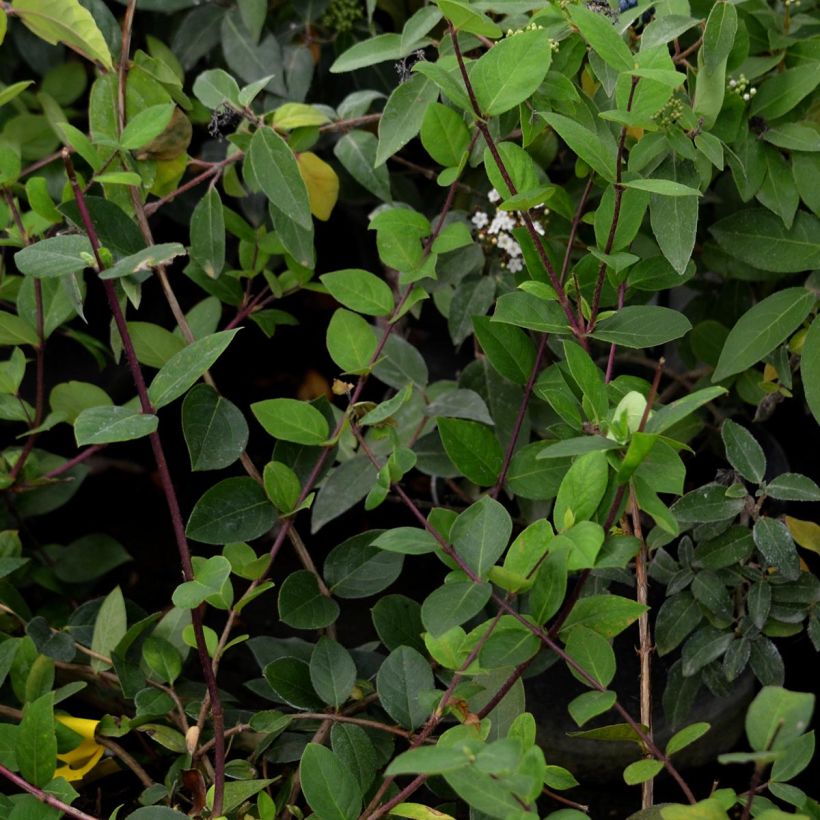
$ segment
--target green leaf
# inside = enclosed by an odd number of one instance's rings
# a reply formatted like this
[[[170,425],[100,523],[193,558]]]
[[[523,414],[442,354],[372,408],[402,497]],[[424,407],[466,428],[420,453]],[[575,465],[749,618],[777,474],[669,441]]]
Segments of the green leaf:
[[[360,726],[343,723],[335,723],[331,731],[331,747],[333,751],[340,759],[344,767],[353,772],[362,791],[366,792],[377,776],[377,770],[381,762],[380,754],[364,729]]]
[[[579,29],[583,37],[602,60],[618,72],[629,71],[633,68],[634,58],[626,44],[606,15],[596,13],[584,6],[574,6],[569,10],[571,19]]]
[[[546,301],[524,291],[516,291],[511,293],[505,293],[497,300],[492,321],[505,323],[542,332],[560,333],[569,333],[569,328],[566,316],[557,302]]]
[[[802,287],[792,287],[775,292],[754,306],[743,315],[729,333],[712,377],[713,382],[720,381],[754,365],[773,350],[798,328],[810,313],[815,301],[814,295]]]
[[[701,196],[701,192],[697,189],[672,180],[652,178],[645,179],[636,179],[631,181],[623,182],[622,186],[626,188],[630,188],[668,197]]]
[[[800,361],[800,372],[804,390],[806,402],[816,420],[820,425],[820,317],[815,317],[810,326],[804,340],[802,353]]]
[[[750,432],[731,420],[725,420],[721,428],[721,434],[725,449],[727,458],[735,470],[748,481],[758,484],[762,483],[766,467],[766,458],[760,445]]]
[[[172,598],[173,604],[181,609],[194,609],[212,596],[221,596],[224,587],[228,584],[232,568],[229,560],[220,554],[206,559],[194,556],[194,579],[181,584],[174,590]]]
[[[709,625],[706,625],[693,634],[684,645],[681,653],[682,663],[682,669],[684,677],[690,677],[694,675],[713,661],[721,657],[726,651],[734,639],[733,633],[721,630]]]
[[[562,480],[554,506],[553,519],[559,531],[569,528],[575,522],[589,519],[594,513],[602,499],[607,487],[609,470],[607,460],[603,451],[597,450],[585,454],[576,459]]]
[[[376,167],[381,165],[419,133],[427,105],[435,101],[438,95],[438,89],[432,81],[421,75],[414,75],[411,79],[396,86],[387,101],[378,126],[379,143],[376,155]]]
[[[563,625],[561,629],[561,634],[578,625],[588,627],[606,638],[613,638],[638,619],[641,614],[647,610],[646,606],[630,599],[614,595],[591,595],[584,597],[577,601]]]
[[[140,271],[147,270],[155,266],[166,263],[177,257],[186,254],[185,247],[178,243],[166,243],[146,248],[117,261],[114,265],[103,270],[99,274],[101,279],[114,279],[129,276]]]
[[[512,522],[508,512],[501,504],[488,496],[484,496],[459,515],[451,527],[450,538],[455,550],[476,575],[483,578],[506,549],[512,529]]]
[[[568,705],[568,710],[575,723],[580,727],[593,718],[609,710],[615,703],[617,699],[616,693],[612,691],[589,691],[582,694],[572,700]]]
[[[37,787],[44,787],[51,781],[56,767],[57,743],[53,710],[54,692],[48,692],[32,702],[27,704],[16,737],[16,758],[21,776],[28,782]]]
[[[388,203],[392,200],[389,171],[385,165],[376,166],[376,155],[378,147],[378,139],[368,131],[354,130],[342,137],[334,147],[334,154],[347,171],[360,185],[383,201]]]
[[[500,374],[514,383],[523,385],[527,383],[534,364],[536,355],[534,345],[527,335],[517,327],[492,321],[489,317],[473,316],[473,324],[476,336],[492,365]]]
[[[235,782],[225,782],[224,787],[222,809],[226,814],[235,810],[251,798],[276,781],[276,778],[268,779],[246,780]],[[206,796],[206,804],[211,809],[213,805],[214,785],[208,788]]]
[[[181,337],[158,325],[147,322],[128,322],[127,327],[132,340],[138,361],[143,365],[159,369],[175,354],[181,350],[186,344]]]
[[[615,161],[616,155],[614,143],[605,145],[598,135],[575,120],[554,112],[549,113],[539,112],[540,116],[550,125],[577,155],[608,182],[615,182]],[[607,21],[606,26],[612,27]]]
[[[210,385],[200,384],[193,387],[188,393],[182,405],[182,427],[193,471],[222,469],[234,463],[244,452],[249,435],[248,426],[242,414],[234,404],[221,396]]]
[[[322,702],[313,689],[311,683],[308,663],[295,657],[287,656],[278,658],[265,666],[263,670],[263,676],[278,698],[296,709],[317,709],[323,706]]]
[[[624,769],[623,776],[624,780],[627,785],[635,785],[640,784],[652,779],[661,772],[664,766],[663,762],[653,759],[644,759],[636,761],[629,765]]]
[[[374,546],[373,542],[381,531],[375,530],[361,533],[348,539],[335,547],[326,558],[323,569],[324,578],[332,593],[339,597],[353,599],[373,596],[392,584],[400,576],[404,559],[401,554],[384,551]]]
[[[308,402],[283,398],[260,401],[251,405],[251,411],[266,431],[272,436],[278,439],[308,445],[320,445],[329,437],[329,428],[327,420],[319,410]]]
[[[501,37],[503,32],[491,19],[469,3],[458,0],[436,0],[436,4],[440,9],[442,13],[453,25],[456,30],[496,39]]]
[[[323,482],[317,498],[311,509],[311,532],[315,533],[325,525],[349,509],[367,495],[376,478],[377,471],[365,455],[360,455],[343,462],[331,472]]]
[[[650,221],[653,233],[663,254],[677,273],[683,275],[686,271],[695,243],[697,228],[699,205],[698,196],[669,196],[653,192],[650,197]],[[657,173],[665,177],[667,182],[672,179],[689,187],[697,182],[698,178],[691,164],[678,159],[673,155],[657,168]]]
[[[227,103],[232,103],[239,108],[239,87],[235,79],[222,69],[209,69],[198,75],[193,85],[193,93],[201,103],[211,110],[215,110]]]
[[[118,585],[104,600],[95,619],[91,645],[93,651],[104,656],[110,657],[113,651],[127,632],[127,618],[124,598]],[[97,658],[91,657],[91,668],[98,673],[110,668],[109,664]]]
[[[651,305],[625,307],[597,323],[592,336],[597,339],[630,348],[645,348],[660,345],[683,336],[692,328],[691,323],[681,312],[668,308]]]
[[[766,517],[761,517],[755,523],[753,529],[753,536],[755,544],[769,565],[776,568],[784,578],[794,581],[800,577],[800,559],[790,532],[784,523],[778,520]]]
[[[709,227],[719,245],[732,257],[760,270],[782,273],[800,272],[820,266],[820,219],[804,211],[799,211],[791,227],[787,229],[780,218],[768,210],[761,208],[739,210]]]
[[[240,9],[235,9],[221,16],[221,39],[222,51],[229,69],[238,77],[249,84],[266,77],[270,80],[265,87],[270,93],[286,97],[285,77],[282,50],[278,40],[272,34],[268,34],[258,43],[257,38],[248,28]]]
[[[355,374],[366,372],[372,364],[377,342],[373,327],[360,316],[348,310],[340,308],[333,315],[328,325],[326,335],[327,349],[330,356],[343,372]]]
[[[412,749],[401,754],[392,761],[384,774],[390,776],[397,776],[407,774],[439,774],[464,768],[470,765],[470,759],[463,749],[456,747],[427,746]]]
[[[276,508],[282,512],[287,513],[293,511],[297,504],[301,491],[301,483],[295,472],[282,462],[272,461],[265,466],[263,474],[263,481],[266,493]]]
[[[425,113],[420,132],[420,138],[425,149],[435,162],[445,167],[458,166],[469,145],[470,137],[468,129],[462,116],[454,110],[440,103],[434,102],[429,105]]]
[[[190,224],[191,246],[191,258],[200,265],[207,275],[216,279],[223,270],[225,263],[225,227],[222,203],[219,195],[215,187],[210,187],[206,194],[199,200],[192,215]]]
[[[78,446],[93,444],[103,444],[134,440],[155,432],[158,426],[158,416],[143,413],[137,409],[115,406],[101,406],[84,409],[77,417],[74,423],[75,436]]]
[[[814,91],[820,81],[819,77],[812,62],[771,74],[762,85],[751,103],[750,112],[752,116],[758,116],[770,120],[774,120],[789,112],[802,100]]]
[[[434,637],[439,637],[452,628],[461,625],[480,612],[489,600],[492,591],[489,584],[476,584],[470,581],[458,581],[443,584],[431,593],[422,604],[421,616],[424,627]]]
[[[322,594],[315,575],[307,570],[300,570],[289,575],[281,586],[278,601],[279,618],[288,625],[298,629],[321,629],[334,622],[339,614],[339,607],[335,600]]]
[[[355,44],[340,55],[330,67],[330,73],[344,73],[386,61],[392,61],[400,59],[404,56],[401,34],[389,33],[368,38]]]
[[[13,7],[15,15],[36,35],[50,44],[62,43],[88,59],[96,61],[108,70],[113,70],[111,54],[107,44],[91,13],[76,0],[14,0]]]
[[[711,724],[704,722],[700,722],[692,724],[677,732],[671,737],[666,746],[666,754],[669,756],[678,752],[695,742],[711,730]]]
[[[0,93],[0,106],[4,105],[17,97],[27,88],[34,83],[33,79],[14,83],[5,87]],[[5,25],[6,16],[2,15],[0,19],[4,22],[0,22],[0,27]],[[2,36],[0,36],[0,42],[2,42]]]
[[[170,123],[175,107],[173,103],[166,103],[152,106],[140,111],[128,121],[120,136],[119,142],[121,147],[126,150],[135,150],[146,146],[163,133]]]
[[[317,817],[327,820],[355,820],[362,808],[362,795],[361,790],[352,773],[345,767],[333,752],[320,744],[311,742],[306,746],[301,758],[299,771],[301,784],[306,801]]]
[[[429,531],[418,527],[399,527],[385,531],[373,541],[372,545],[388,551],[404,554],[419,555],[437,551],[437,541]]]
[[[225,544],[240,541],[248,541],[261,536],[272,528],[276,518],[276,514],[263,489],[256,481],[247,477],[227,478],[205,492],[196,503],[186,524],[186,534],[194,540],[210,544]]]
[[[650,433],[662,433],[689,416],[700,407],[726,393],[725,388],[716,386],[695,391],[684,397],[653,411],[647,422],[646,431]]]
[[[583,626],[576,626],[570,630],[566,640],[565,649],[570,658],[576,662],[584,671],[603,687],[607,687],[614,677],[616,669],[616,661],[614,652],[609,641],[593,630]],[[574,668],[570,666],[570,671],[584,683],[590,685],[588,680],[577,672]]]
[[[382,708],[398,723],[408,729],[415,729],[422,725],[428,716],[429,710],[420,699],[421,693],[434,689],[434,679],[429,663],[420,653],[408,646],[401,646],[392,652],[380,667],[376,679],[376,686]]]
[[[672,510],[678,521],[685,524],[718,522],[733,518],[745,507],[745,498],[727,497],[726,487],[712,482],[688,493],[674,504]]]
[[[345,648],[335,641],[323,636],[319,640],[312,652],[309,665],[311,682],[316,692],[326,704],[338,708],[348,699],[356,680],[356,666],[350,654]]]
[[[171,358],[155,376],[148,390],[149,398],[153,407],[158,409],[168,404],[188,391],[199,378],[214,364],[231,342],[238,330],[234,329],[212,334],[193,342]]]
[[[420,607],[417,602],[403,595],[391,594],[380,598],[371,610],[373,625],[381,641],[388,650],[392,650],[402,646],[406,646],[423,651],[424,644],[420,637],[423,627],[420,617]]]
[[[39,278],[59,277],[79,272],[89,266],[88,256],[92,250],[89,240],[83,235],[67,235],[53,237],[30,245],[15,253],[14,258],[15,264],[21,273]]]
[[[152,635],[148,637],[142,645],[142,656],[149,669],[154,673],[154,677],[165,683],[173,683],[182,671],[182,657],[175,647],[169,641]]]
[[[250,180],[264,193],[275,210],[282,213],[304,230],[311,230],[312,224],[308,195],[306,186],[293,153],[285,141],[269,127],[261,127],[255,131],[245,158],[244,171],[246,180]]]
[[[746,732],[751,748],[756,751],[776,751],[785,748],[809,728],[815,701],[814,694],[788,691],[780,687],[766,686],[757,695],[748,709],[746,717]]]
[[[321,275],[321,281],[336,300],[352,310],[369,315],[378,316],[387,316],[391,314],[395,306],[392,292],[388,284],[372,273],[359,269],[345,269]]]
[[[453,463],[466,478],[480,486],[491,486],[497,480],[503,461],[503,454],[500,443],[491,429],[485,425],[473,421],[449,418],[438,418],[438,427],[445,450]]]
[[[820,501],[820,487],[809,477],[795,473],[784,473],[769,482],[766,487],[766,495],[779,500],[796,501]]]
[[[671,596],[665,600],[658,611],[655,626],[655,641],[659,655],[666,655],[682,643],[685,638],[699,625],[703,618],[702,611],[698,603],[689,592],[684,591]]]
[[[709,14],[704,32],[701,50],[703,57],[703,65],[707,72],[711,74],[717,70],[721,63],[725,63],[733,47],[738,26],[736,8],[728,2],[717,2],[713,6]]]
[[[489,116],[495,116],[511,109],[530,97],[542,83],[550,66],[552,52],[547,31],[540,30],[524,31],[503,39],[482,55],[470,68],[470,77],[481,112]]]

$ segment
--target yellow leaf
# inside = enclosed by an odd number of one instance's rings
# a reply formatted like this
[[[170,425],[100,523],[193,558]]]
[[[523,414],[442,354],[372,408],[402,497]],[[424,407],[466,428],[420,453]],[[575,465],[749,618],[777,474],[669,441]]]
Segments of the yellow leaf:
[[[34,34],[52,45],[60,42],[89,59],[97,62],[109,70],[113,70],[112,58],[107,44],[91,13],[76,0],[13,0],[12,7],[15,13]]]
[[[183,152],[173,159],[161,160],[156,160],[156,175],[150,193],[158,197],[161,197],[177,188],[184,174],[189,160],[187,153]]]
[[[814,522],[798,519],[787,515],[784,518],[786,525],[796,543],[804,548],[820,554],[820,525]]]
[[[627,129],[627,135],[633,138],[638,141],[643,138],[645,132],[642,127],[634,126],[629,126]]]
[[[339,179],[332,167],[311,152],[304,152],[298,155],[297,161],[301,175],[307,188],[311,213],[319,220],[327,221],[338,198],[339,184]]]
[[[272,122],[275,129],[282,130],[291,130],[295,128],[313,126],[320,126],[330,122],[329,118],[320,110],[308,104],[291,102],[284,104],[274,111]]]

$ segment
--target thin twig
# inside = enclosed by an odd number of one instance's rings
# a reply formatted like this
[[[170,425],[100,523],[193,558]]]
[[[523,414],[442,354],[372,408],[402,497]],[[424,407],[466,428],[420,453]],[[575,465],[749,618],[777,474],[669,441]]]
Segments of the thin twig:
[[[455,28],[449,23],[449,32],[458,66],[476,119],[476,126],[481,133],[506,186],[510,196],[517,195],[517,190],[484,118],[467,71]],[[569,325],[584,347],[588,347],[583,331],[573,312],[568,299],[543,245],[539,234],[536,230],[529,209],[518,212],[534,245],[539,258],[547,273]]]
[[[623,162],[627,132],[627,128],[625,124],[621,129],[616,158],[616,178],[614,188],[614,196],[613,213],[606,245],[604,251],[606,255],[610,254],[613,247],[619,221],[623,193],[622,178]],[[603,260],[600,264],[590,311],[590,317],[587,327],[587,332],[593,332],[599,311],[602,291],[606,275],[607,263]],[[640,78],[634,75],[632,78],[626,111],[630,112],[633,104],[635,92]]]
[[[0,763],[0,775],[21,789],[32,795],[44,804],[62,812],[67,816],[76,820],[98,820],[98,819],[68,805],[55,796],[29,783],[24,779],[10,770],[5,766]]]
[[[121,746],[110,738],[102,736],[95,737],[96,742],[108,749],[128,768],[133,772],[146,789],[154,784],[153,780],[135,758]]]
[[[225,750],[223,733],[224,727],[223,710],[204,636],[201,609],[192,609],[192,623],[197,650],[205,681],[211,700],[211,713],[214,731],[217,741],[215,748],[215,773],[213,811],[217,817],[221,812],[224,783]],[[177,495],[172,481],[160,435],[156,430],[149,437],[161,483],[170,515],[185,580],[190,581],[194,577],[191,556]],[[137,391],[142,412],[149,415],[154,413],[147,387],[114,285],[111,280],[102,280],[109,306],[122,341],[124,353]],[[99,271],[106,268],[99,253],[100,243],[83,194],[79,186],[69,154],[64,152],[63,158],[74,195]]]
[[[490,494],[493,499],[497,499],[504,484],[523,424],[535,382],[540,372],[548,340],[548,333],[542,333],[530,373],[524,391],[499,473],[497,480]]]

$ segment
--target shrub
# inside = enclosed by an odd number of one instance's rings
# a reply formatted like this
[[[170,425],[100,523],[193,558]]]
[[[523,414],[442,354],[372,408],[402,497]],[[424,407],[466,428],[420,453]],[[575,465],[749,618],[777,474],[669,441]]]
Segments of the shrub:
[[[470,2],[400,3],[155,0],[14,0],[0,4],[0,222],[5,250],[0,288],[0,415],[9,434],[0,465],[4,502],[0,539],[0,772],[11,788],[0,813],[14,820],[120,815],[140,820],[193,816],[267,819],[287,815],[329,817],[585,817],[575,778],[542,726],[548,711],[572,716],[577,741],[619,741],[629,749],[622,775],[639,818],[820,817],[820,805],[793,783],[813,758],[812,695],[782,688],[787,679],[803,684],[794,659],[819,646],[817,483],[797,471],[820,416],[819,226],[818,18],[813,0],[710,2]],[[697,718],[696,706],[714,698],[744,698],[752,678],[763,685],[746,710],[744,742]],[[734,768],[707,770],[722,786],[710,792],[686,764],[693,747]],[[92,501],[134,525],[119,541],[86,517]],[[273,382],[308,346],[309,376],[297,387]],[[113,489],[122,463],[145,470],[138,494]],[[166,535],[148,559],[142,555],[155,521]],[[616,677],[638,645],[636,675]],[[532,697],[537,680],[551,703]]]

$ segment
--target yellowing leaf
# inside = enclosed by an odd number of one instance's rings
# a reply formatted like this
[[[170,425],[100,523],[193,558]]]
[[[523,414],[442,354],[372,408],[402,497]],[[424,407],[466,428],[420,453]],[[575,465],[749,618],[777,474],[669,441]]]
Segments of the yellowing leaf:
[[[787,515],[783,518],[795,542],[800,546],[816,553],[820,554],[820,525],[814,522],[798,519]]]
[[[36,35],[52,45],[60,42],[89,59],[99,63],[108,70],[113,70],[112,58],[107,44],[91,13],[76,0],[12,0],[12,9],[25,25]]]
[[[339,179],[332,167],[311,152],[302,152],[297,159],[299,170],[307,188],[311,214],[320,220],[327,221],[338,198],[339,184]]]
[[[454,820],[450,815],[422,804],[409,802],[404,802],[395,806],[390,812],[391,815],[407,818],[411,820]]]
[[[298,127],[319,126],[324,125],[330,121],[326,114],[311,105],[293,102],[284,104],[274,111],[272,123],[276,129],[288,131]]]

